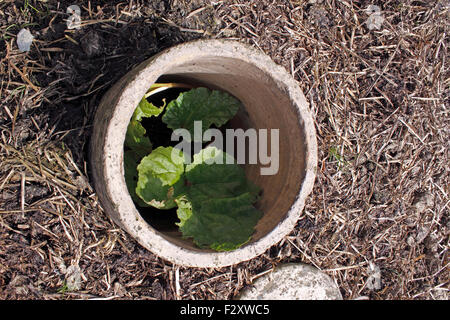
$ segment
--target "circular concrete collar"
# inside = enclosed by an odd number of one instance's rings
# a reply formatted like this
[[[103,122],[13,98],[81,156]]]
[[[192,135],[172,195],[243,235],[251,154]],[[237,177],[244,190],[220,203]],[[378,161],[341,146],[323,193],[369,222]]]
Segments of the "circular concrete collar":
[[[103,98],[96,113],[91,146],[91,162],[96,190],[102,205],[111,218],[131,235],[143,246],[159,256],[177,265],[197,267],[224,267],[254,258],[281,240],[292,231],[303,209],[306,197],[312,192],[317,161],[317,145],[312,117],[305,98],[296,81],[281,67],[277,65],[267,56],[249,46],[234,41],[220,40],[200,40],[179,45],[168,49],[145,61],[132,70],[111,88]],[[185,246],[153,228],[142,218],[128,193],[124,178],[123,159],[125,135],[129,120],[135,108],[152,83],[163,75],[170,73],[179,73],[185,70],[212,70],[208,76],[216,74],[224,77],[233,72],[233,65],[247,65],[249,70],[257,70],[247,77],[262,84],[271,82],[271,87],[264,91],[270,94],[271,88],[290,102],[289,111],[293,115],[283,121],[292,121],[297,127],[290,131],[302,133],[299,137],[288,137],[291,142],[301,140],[304,156],[299,166],[291,159],[286,160],[289,165],[289,177],[297,171],[303,171],[298,176],[299,182],[292,200],[277,221],[272,221],[274,228],[259,235],[257,239],[236,250],[228,252],[213,252]],[[233,61],[233,63],[224,64],[218,69],[211,69],[210,65],[222,60]],[[282,116],[283,110],[278,110],[273,113]],[[202,66],[203,61],[209,64],[208,68]],[[269,192],[280,192],[278,189]],[[245,73],[245,69],[238,72]]]

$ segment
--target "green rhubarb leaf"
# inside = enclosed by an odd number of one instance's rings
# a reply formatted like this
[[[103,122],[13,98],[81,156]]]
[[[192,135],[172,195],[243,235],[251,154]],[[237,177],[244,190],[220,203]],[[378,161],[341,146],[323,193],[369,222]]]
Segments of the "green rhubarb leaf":
[[[194,135],[194,121],[202,121],[202,131],[206,130],[213,124],[219,127],[223,125],[236,114],[241,104],[237,99],[227,93],[216,90],[210,90],[206,88],[196,88],[180,94],[178,98],[168,103],[166,111],[161,120],[171,129],[186,128],[191,134],[192,138]]]
[[[143,98],[138,105],[138,106],[133,114],[132,120],[141,121],[142,118],[148,118],[153,116],[157,116],[163,111],[164,107],[157,107],[151,103],[145,98]]]
[[[142,126],[141,121],[144,117],[158,116],[163,110],[164,106],[159,108],[150,103],[143,97],[135,110],[128,126],[125,139],[125,146],[128,150],[124,153],[124,167],[126,183],[130,194],[135,203],[142,207],[148,206],[141,198],[137,196],[136,191],[138,177],[137,166],[141,159],[152,151],[152,145],[149,138],[145,136],[146,132],[145,128]]]
[[[208,147],[195,154],[192,163],[186,166],[186,178],[190,186],[190,193],[198,199],[219,198],[224,197],[235,196],[249,192],[253,197],[255,203],[259,194],[261,189],[246,179],[245,172],[236,162],[232,156],[214,147]]]
[[[184,237],[192,237],[195,243],[200,247],[208,247],[218,251],[228,251],[238,248],[247,242],[253,234],[255,225],[263,214],[252,205],[252,196],[249,192],[238,196],[223,198],[214,198],[207,200],[200,200],[188,193],[192,209],[190,213],[188,205],[185,205],[182,209],[185,218],[181,220],[179,227]]]
[[[152,149],[152,145],[150,139],[145,135],[146,131],[141,122],[142,118],[157,116],[163,111],[164,106],[159,108],[148,102],[146,98],[143,98],[135,110],[128,126],[125,139],[125,146],[137,153],[141,158],[145,156],[150,153]]]
[[[213,147],[209,147],[194,156],[194,162],[186,167],[185,175],[188,187],[186,191],[186,196],[176,201],[179,207],[177,213],[180,220],[179,227],[184,237],[191,237],[196,244],[201,247],[209,247],[218,251],[227,251],[236,249],[248,241],[253,233],[255,225],[263,214],[252,205],[257,199],[260,189],[246,180],[244,170],[237,165],[229,155]]]
[[[180,178],[184,171],[184,158],[183,154],[181,150],[170,147],[159,147],[150,154],[142,159],[142,160],[138,167],[138,171],[145,170],[150,172],[162,182],[162,185],[167,185],[171,186],[175,184]]]
[[[180,150],[169,147],[158,147],[149,155],[143,158],[137,167],[138,175],[138,180],[136,190],[137,195],[147,204],[160,209],[169,209],[176,206],[174,199],[183,194],[185,188],[183,176],[184,170],[184,158],[183,154]]]
[[[174,200],[176,203],[178,207],[177,211],[177,215],[180,220],[180,222],[176,224],[180,227],[182,227],[187,220],[191,217],[192,213],[192,205],[189,201],[186,195],[184,195]]]
[[[150,153],[152,149],[152,145],[149,138],[145,136],[146,131],[139,121],[131,120],[128,127],[126,134],[125,142],[125,146],[131,149],[131,150],[142,158],[144,156]]]

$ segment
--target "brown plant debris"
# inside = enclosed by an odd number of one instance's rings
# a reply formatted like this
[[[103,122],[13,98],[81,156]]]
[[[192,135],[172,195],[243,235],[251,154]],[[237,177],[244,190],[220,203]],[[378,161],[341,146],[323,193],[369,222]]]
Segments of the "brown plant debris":
[[[449,1],[302,0],[164,1],[80,1],[81,24],[79,29],[66,29],[68,1],[5,1],[0,4],[0,299],[86,299],[95,298],[120,299],[229,299],[276,264],[289,261],[301,261],[322,269],[335,279],[346,299],[448,299],[449,273],[449,98]],[[111,222],[102,210],[92,186],[87,158],[92,118],[99,100],[109,87],[135,65],[165,48],[192,38],[233,38],[252,45],[269,55],[293,75],[309,101],[314,116],[319,145],[319,166],[314,190],[296,227],[291,234],[260,257],[231,267],[214,270],[175,267],[147,251]],[[35,36],[30,52],[20,53],[14,38],[24,26]],[[368,29],[368,5],[377,5],[381,11],[376,27]]]

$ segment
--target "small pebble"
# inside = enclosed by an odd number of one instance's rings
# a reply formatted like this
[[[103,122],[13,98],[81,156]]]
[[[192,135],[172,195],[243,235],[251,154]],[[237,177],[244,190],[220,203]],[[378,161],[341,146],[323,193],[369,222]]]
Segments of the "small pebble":
[[[66,11],[69,15],[70,14],[69,18],[67,20],[67,28],[70,29],[78,29],[80,28],[81,20],[81,10],[79,6],[75,5],[72,5],[68,7]]]
[[[76,291],[80,290],[81,286],[81,271],[78,265],[72,265],[67,268],[66,275],[66,281],[67,289],[70,291]]]
[[[382,14],[381,13],[381,8],[375,5],[369,5],[366,10],[366,12],[369,16],[366,22],[368,28],[371,30],[377,29],[378,30],[380,29],[383,22],[384,22],[384,18]]]
[[[20,52],[28,52],[30,49],[32,42],[34,38],[30,31],[27,29],[21,29],[18,34],[17,37],[17,44]]]

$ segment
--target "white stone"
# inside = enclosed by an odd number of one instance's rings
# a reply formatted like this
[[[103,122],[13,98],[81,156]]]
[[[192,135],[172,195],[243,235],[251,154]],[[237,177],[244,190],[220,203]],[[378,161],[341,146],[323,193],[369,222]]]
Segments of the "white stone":
[[[366,22],[369,29],[369,30],[373,30],[375,29],[379,30],[381,28],[383,21],[384,23],[384,18],[382,15],[378,14],[374,14],[370,15]]]
[[[81,10],[79,6],[77,5],[72,5],[68,7],[66,11],[70,15],[66,22],[68,29],[78,29],[80,28],[81,20]]]
[[[379,6],[375,5],[369,5],[366,9],[366,13],[369,15],[376,14],[380,14],[381,12],[381,8]]]
[[[77,5],[70,5],[67,9],[66,11],[67,13],[72,15],[74,14],[80,16],[81,14],[81,10],[79,6]]]
[[[366,12],[369,16],[366,22],[368,28],[371,30],[377,29],[378,30],[380,29],[383,22],[384,22],[384,18],[381,12],[381,10],[379,6],[374,5],[370,5],[366,8]]]
[[[17,35],[17,44],[20,52],[25,52],[29,51],[34,37],[30,32],[28,29],[21,29]]]
[[[336,284],[328,275],[313,267],[305,264],[287,263],[277,267],[271,272],[255,280],[252,286],[245,288],[238,298],[241,300],[342,300],[342,296]]]
[[[373,262],[369,262],[369,276],[367,279],[366,284],[368,289],[373,290],[380,290],[381,288],[381,271],[379,267],[375,264]]]
[[[80,290],[81,286],[81,271],[79,266],[77,265],[72,265],[67,268],[66,275],[66,284],[69,292],[70,291],[76,291]]]

